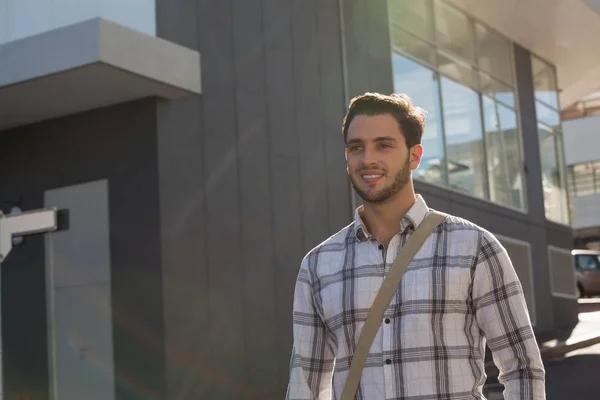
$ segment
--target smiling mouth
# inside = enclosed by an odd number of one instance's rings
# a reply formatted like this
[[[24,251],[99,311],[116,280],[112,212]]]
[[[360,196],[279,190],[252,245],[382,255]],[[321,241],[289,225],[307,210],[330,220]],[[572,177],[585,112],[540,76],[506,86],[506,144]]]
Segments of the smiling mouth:
[[[376,184],[383,176],[383,174],[368,174],[364,175],[361,175],[363,181],[368,184],[371,185]]]

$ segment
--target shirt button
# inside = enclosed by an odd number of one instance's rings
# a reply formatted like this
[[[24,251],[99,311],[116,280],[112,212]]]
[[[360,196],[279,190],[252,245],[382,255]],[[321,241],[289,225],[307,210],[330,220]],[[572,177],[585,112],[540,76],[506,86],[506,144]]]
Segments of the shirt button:
[[[389,318],[387,318],[384,320],[386,324],[389,324],[391,322]]]
[[[384,247],[381,243],[379,246],[380,251],[381,250],[385,249],[384,248]]]
[[[386,359],[385,363],[388,365],[392,364],[391,363],[391,360],[390,359]]]

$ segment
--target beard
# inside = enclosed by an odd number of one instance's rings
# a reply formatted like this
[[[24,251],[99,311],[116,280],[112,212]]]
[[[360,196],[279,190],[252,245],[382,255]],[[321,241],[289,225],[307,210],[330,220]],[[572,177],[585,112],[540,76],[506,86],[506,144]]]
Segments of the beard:
[[[354,175],[350,175],[351,182],[355,190],[364,201],[369,203],[380,204],[387,201],[398,193],[409,183],[411,174],[410,161],[408,156],[404,166],[395,174],[394,181],[387,186],[377,191],[368,191],[362,190],[355,180]],[[387,175],[387,171],[383,171],[385,177]]]

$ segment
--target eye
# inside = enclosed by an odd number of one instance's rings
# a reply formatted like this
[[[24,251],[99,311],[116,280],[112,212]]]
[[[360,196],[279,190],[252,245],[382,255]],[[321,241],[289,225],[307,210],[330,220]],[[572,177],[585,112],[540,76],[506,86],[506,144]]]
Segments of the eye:
[[[391,148],[392,146],[386,143],[380,143],[379,146],[381,148]]]
[[[355,152],[360,150],[361,148],[361,146],[359,145],[352,145],[348,147],[348,151],[351,152]]]

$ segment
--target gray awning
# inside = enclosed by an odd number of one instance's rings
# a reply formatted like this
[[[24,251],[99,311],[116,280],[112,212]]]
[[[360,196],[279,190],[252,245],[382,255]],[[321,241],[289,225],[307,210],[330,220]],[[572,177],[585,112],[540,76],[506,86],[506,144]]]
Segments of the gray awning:
[[[177,99],[188,95],[201,93],[200,64],[200,53],[160,38],[141,33],[103,19],[94,19],[0,45],[0,130],[6,129],[102,107],[153,96],[166,99]]]

